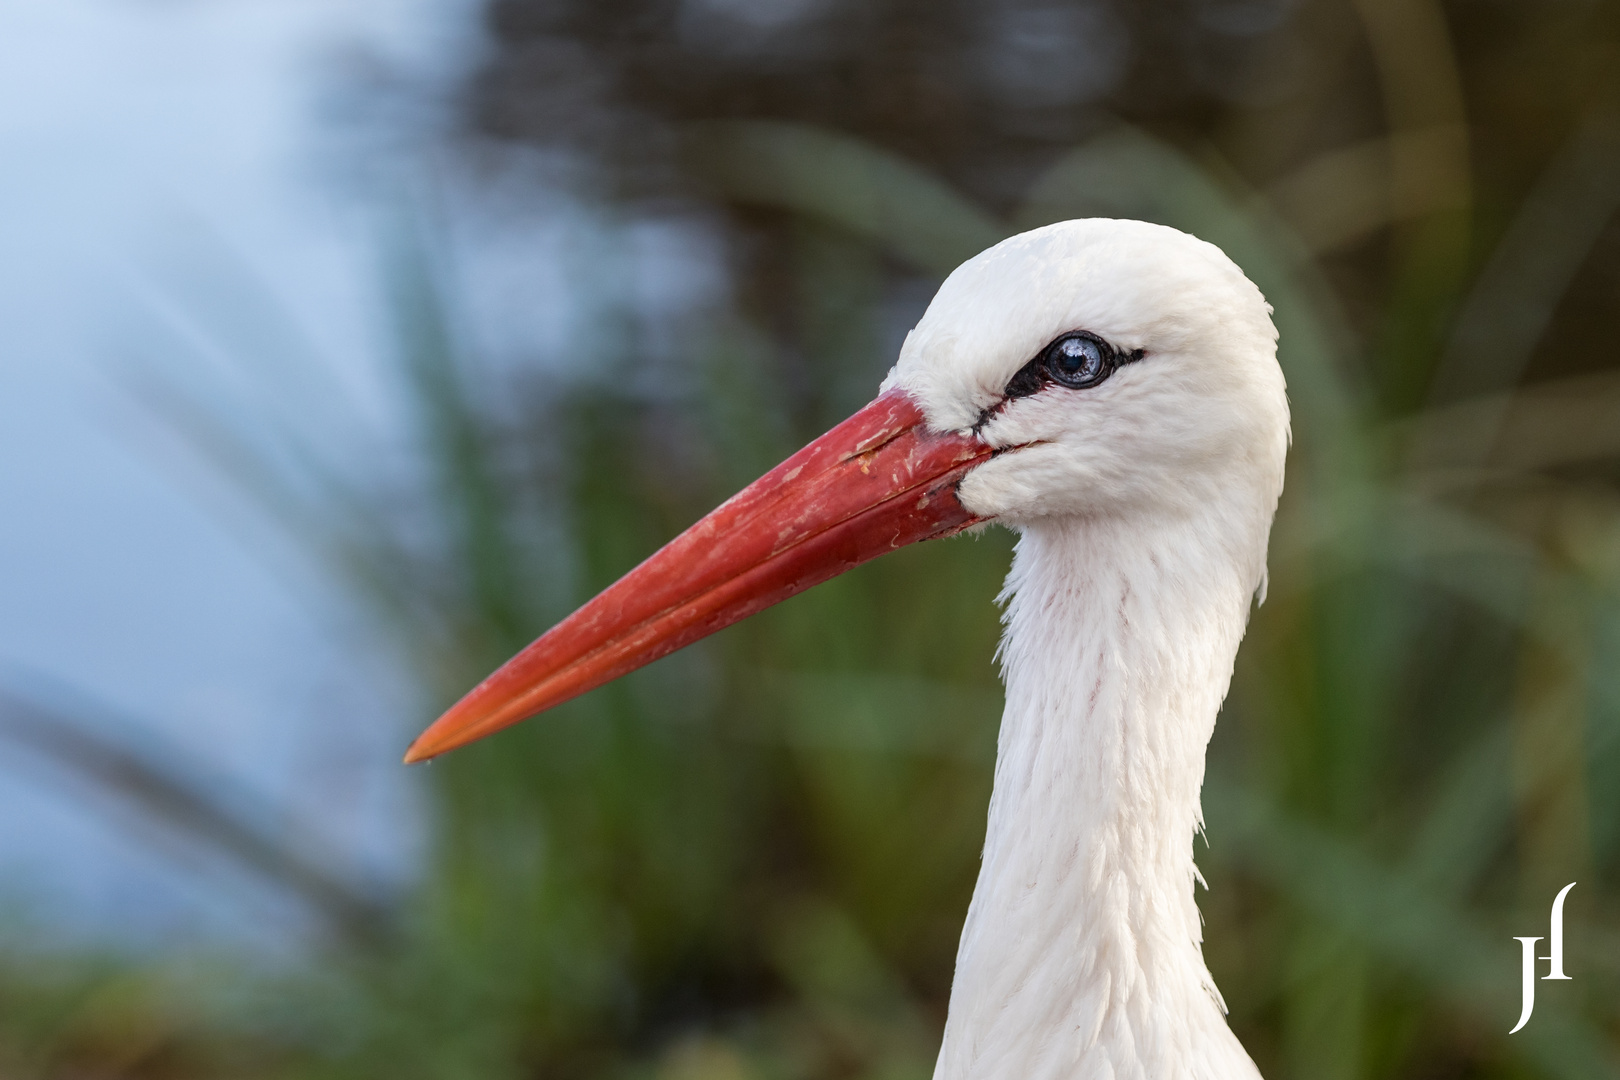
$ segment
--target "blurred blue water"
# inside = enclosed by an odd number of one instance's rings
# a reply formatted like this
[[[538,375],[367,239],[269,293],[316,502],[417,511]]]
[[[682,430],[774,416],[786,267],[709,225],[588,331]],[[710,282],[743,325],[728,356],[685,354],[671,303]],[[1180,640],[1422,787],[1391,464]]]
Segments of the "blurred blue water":
[[[0,5],[0,512],[0,662],[43,674],[139,716],[218,770],[216,781],[250,783],[317,826],[348,861],[408,875],[419,831],[406,774],[393,764],[406,735],[398,684],[348,629],[342,609],[322,601],[320,582],[265,557],[251,530],[232,529],[123,388],[134,359],[173,348],[165,284],[187,273],[188,231],[238,255],[328,357],[341,358],[340,378],[383,417],[369,235],[310,166],[310,146],[318,140],[315,76],[334,51],[363,49],[417,63],[452,62],[442,31],[455,5],[286,0],[152,3],[105,0],[8,0]],[[214,866],[26,754],[0,744],[0,907],[55,932],[145,944],[211,939],[277,941],[304,924],[298,911],[245,875]]]

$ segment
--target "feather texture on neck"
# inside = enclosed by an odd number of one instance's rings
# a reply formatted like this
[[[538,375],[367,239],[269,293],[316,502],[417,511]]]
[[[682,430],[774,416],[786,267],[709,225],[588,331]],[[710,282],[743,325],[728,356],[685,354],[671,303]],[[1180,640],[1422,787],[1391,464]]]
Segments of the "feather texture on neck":
[[[1001,655],[1007,691],[982,868],[965,926],[936,1080],[1157,1080],[1258,1078],[1256,1069],[1225,1023],[1223,1006],[1202,958],[1200,917],[1194,899],[1193,839],[1202,822],[1199,798],[1206,749],[1263,568],[1264,536],[1217,538],[1235,523],[1181,518],[1144,529],[1141,519],[1061,517],[1027,524],[1004,593],[1007,629]]]

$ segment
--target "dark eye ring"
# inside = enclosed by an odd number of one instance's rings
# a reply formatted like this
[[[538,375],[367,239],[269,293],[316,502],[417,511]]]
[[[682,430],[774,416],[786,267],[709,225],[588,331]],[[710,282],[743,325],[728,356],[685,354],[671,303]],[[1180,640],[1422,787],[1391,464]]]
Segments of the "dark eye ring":
[[[1106,379],[1114,371],[1116,360],[1114,350],[1105,342],[1088,333],[1077,332],[1062,336],[1047,346],[1042,355],[1043,366],[1047,374],[1056,382],[1069,388],[1080,389],[1094,386]]]
[[[1107,379],[1119,367],[1142,359],[1146,351],[1139,348],[1129,352],[1120,351],[1101,338],[1084,331],[1071,331],[1053,340],[1011,378],[1005,388],[1002,401],[984,411],[975,427],[982,426],[1008,401],[1037,393],[1045,386],[1055,384],[1074,389],[1084,389],[1095,386]]]

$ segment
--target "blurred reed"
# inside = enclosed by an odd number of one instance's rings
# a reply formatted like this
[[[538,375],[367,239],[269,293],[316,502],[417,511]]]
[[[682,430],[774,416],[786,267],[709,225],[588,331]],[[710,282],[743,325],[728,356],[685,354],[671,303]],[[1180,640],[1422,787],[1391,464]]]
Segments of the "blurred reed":
[[[930,282],[999,237],[1058,219],[1096,214],[1160,220],[1221,244],[1274,303],[1297,439],[1273,541],[1269,598],[1256,610],[1209,759],[1205,950],[1238,1032],[1269,1077],[1616,1076],[1620,975],[1620,496],[1620,377],[1600,372],[1520,383],[1558,304],[1611,219],[1620,182],[1614,128],[1601,112],[1575,126],[1516,208],[1495,222],[1478,210],[1456,72],[1430,70],[1439,8],[1365,1],[1363,13],[1388,111],[1387,134],[1326,151],[1255,190],[1212,154],[1196,157],[1137,126],[1111,120],[1035,170],[1016,199],[986,200],[876,138],[801,120],[708,118],[672,127],[670,155],[704,203],[772,221],[771,303],[738,297],[675,328],[621,310],[592,369],[545,376],[480,363],[431,252],[403,228],[388,258],[400,382],[413,414],[419,468],[383,487],[307,433],[308,416],[260,407],[267,440],[255,442],[192,387],[165,396],[174,422],[330,567],[420,682],[423,721],[537,633],[871,393],[891,358],[895,281]],[[95,1058],[104,1075],[200,1075],[222,1059],[253,1075],[433,1077],[927,1077],[933,1064],[957,934],[976,870],[1000,698],[991,659],[1009,537],[994,531],[881,559],[615,684],[431,766],[435,843],[417,888],[389,913],[390,936],[328,949],[305,970],[275,978],[213,972],[229,1003],[172,1043],[207,1053]],[[1552,893],[1570,879],[1571,982],[1543,991],[1531,1026],[1508,1038],[1519,1005],[1516,934],[1541,930]],[[66,1076],[101,1013],[63,1011],[57,1024],[0,1028],[16,1076]],[[1371,237],[1387,237],[1393,268],[1372,316],[1346,313],[1333,259]],[[81,977],[20,965],[13,998],[53,1002]],[[148,979],[154,1001],[169,1001],[161,973],[100,977]]]

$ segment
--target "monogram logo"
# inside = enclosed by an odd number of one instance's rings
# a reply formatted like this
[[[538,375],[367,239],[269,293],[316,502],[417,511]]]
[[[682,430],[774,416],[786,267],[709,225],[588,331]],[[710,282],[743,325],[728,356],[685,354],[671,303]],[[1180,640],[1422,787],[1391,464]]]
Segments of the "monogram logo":
[[[1549,974],[1541,977],[1545,980],[1570,980],[1563,970],[1563,909],[1566,897],[1576,883],[1571,882],[1559,892],[1552,903],[1549,932],[1549,955],[1541,958],[1550,964]],[[1522,948],[1522,1010],[1518,1022],[1509,1034],[1517,1033],[1529,1022],[1533,1011],[1535,994],[1535,947],[1542,937],[1516,937]]]

